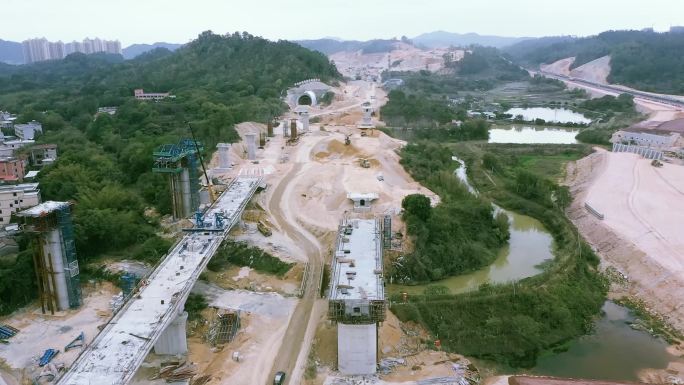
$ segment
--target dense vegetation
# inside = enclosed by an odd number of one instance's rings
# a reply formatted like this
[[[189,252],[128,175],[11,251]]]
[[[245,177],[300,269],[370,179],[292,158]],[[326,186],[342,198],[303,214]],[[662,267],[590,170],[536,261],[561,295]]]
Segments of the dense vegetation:
[[[645,31],[608,31],[595,36],[577,39],[573,38],[545,39],[526,41],[509,47],[505,50],[516,59],[526,64],[534,65],[541,63],[550,63],[568,57],[576,57],[573,68],[607,55],[611,55],[611,73],[608,80],[612,83],[623,84],[649,91],[679,94],[684,94],[684,56],[680,54],[684,49],[684,33],[657,33]]]
[[[237,266],[248,266],[258,271],[283,276],[289,271],[294,264],[284,262],[257,247],[250,246],[246,243],[226,240],[208,264],[207,268],[211,271],[217,272],[222,270],[231,263]]]
[[[600,111],[604,112],[608,111],[613,112],[633,112],[635,107],[632,94],[621,94],[617,97],[608,95],[598,98],[586,100],[580,104],[580,108],[595,111]]]
[[[232,125],[247,120],[263,121],[285,110],[280,98],[281,91],[298,81],[315,77],[327,82],[340,76],[324,55],[285,41],[271,42],[245,33],[221,36],[206,32],[173,53],[160,49],[142,55],[134,60],[123,62],[118,56],[73,54],[62,60],[17,67],[0,66],[0,107],[19,114],[19,122],[35,119],[42,122],[45,133],[38,142],[58,144],[60,156],[56,163],[43,169],[38,176],[43,200],[75,200],[74,219],[78,257],[84,268],[90,260],[103,255],[120,255],[155,262],[166,252],[169,243],[155,235],[159,216],[170,212],[170,194],[164,177],[151,172],[153,149],[161,144],[175,142],[189,135],[186,122],[192,122],[196,135],[210,152],[217,142],[234,142],[238,137]],[[0,309],[0,313],[7,313],[34,296],[35,288],[8,284],[12,282],[34,282],[29,253],[20,253],[16,260],[4,261],[0,265],[0,297],[7,306]],[[135,88],[143,88],[148,92],[171,92],[177,98],[156,102],[142,102],[132,99]],[[94,115],[100,106],[118,106],[117,115]]]
[[[514,366],[531,367],[545,350],[560,347],[566,342],[588,332],[605,299],[607,285],[597,272],[598,259],[589,246],[582,241],[579,245],[575,229],[564,216],[563,209],[569,202],[568,190],[557,185],[554,180],[560,173],[560,160],[567,158],[575,159],[587,154],[589,148],[582,146],[472,145],[456,146],[458,154],[467,161],[471,177],[481,195],[491,198],[503,207],[539,219],[554,237],[556,259],[542,274],[522,280],[514,284],[484,285],[474,292],[452,296],[445,287],[429,288],[424,296],[413,296],[407,304],[395,303],[392,308],[399,318],[422,323],[449,349],[463,354],[496,361]],[[435,162],[430,165],[407,168],[415,178],[438,192],[451,182],[428,176],[432,173],[449,172],[453,166],[443,162]],[[420,147],[407,147],[409,152],[421,151],[423,156],[413,155],[418,158],[431,158],[435,152],[451,152],[445,148],[434,144]],[[558,167],[555,171],[538,167],[546,164],[549,158]],[[442,221],[443,229],[450,229],[452,222]]]
[[[586,100],[579,106],[585,114],[586,114],[600,121],[594,124],[588,129],[582,130],[575,138],[584,143],[602,145],[610,145],[610,139],[613,133],[618,129],[629,126],[634,120],[639,119],[639,115],[635,108],[633,97],[628,94],[622,94],[617,97],[607,95],[600,98]]]
[[[452,61],[447,55],[446,59],[447,74],[436,74],[428,71],[410,72],[385,72],[383,78],[398,78],[404,80],[404,86],[400,89],[389,92],[389,102],[381,108],[382,119],[392,126],[410,126],[419,128],[442,127],[453,120],[466,121],[466,111],[469,105],[466,100],[470,91],[486,91],[506,82],[529,79],[528,73],[502,57],[499,51],[493,48],[473,46],[466,52],[464,58],[458,61]],[[449,133],[444,134],[444,137],[461,140],[474,139],[488,139],[487,131],[483,129],[483,122],[476,125],[465,125],[457,129],[452,127]]]
[[[474,196],[453,174],[453,169],[459,165],[451,159],[452,154],[448,149],[431,143],[409,144],[402,152],[402,165],[415,177],[423,182],[440,196],[441,202],[431,209],[428,198],[422,195],[410,195],[405,198],[402,205],[404,209],[403,218],[407,225],[407,231],[414,246],[413,252],[405,256],[393,267],[391,274],[395,280],[402,282],[422,282],[435,280],[477,269],[490,263],[496,258],[496,252],[509,238],[508,220],[505,214],[494,216],[491,204]]]
[[[408,124],[415,124],[430,127],[436,124],[443,125],[460,116],[465,116],[464,112],[459,112],[453,106],[449,105],[448,100],[431,97],[425,94],[420,94],[412,93],[407,95],[403,90],[394,90],[389,93],[389,101],[381,109],[381,113],[384,121],[389,124],[395,126],[404,126]]]

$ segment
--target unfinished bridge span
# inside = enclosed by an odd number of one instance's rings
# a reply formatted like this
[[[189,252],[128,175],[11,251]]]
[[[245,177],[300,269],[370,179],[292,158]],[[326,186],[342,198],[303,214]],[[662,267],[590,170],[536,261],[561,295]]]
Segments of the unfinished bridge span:
[[[154,347],[156,352],[162,354],[176,354],[175,350],[187,350],[184,304],[197,279],[233,226],[239,222],[242,212],[262,181],[261,177],[239,177],[234,180],[212,206],[202,215],[196,215],[194,227],[171,249],[169,253],[150,275],[139,291],[130,298],[76,360],[66,373],[57,381],[58,385],[125,384],[130,381],[147,355]]]

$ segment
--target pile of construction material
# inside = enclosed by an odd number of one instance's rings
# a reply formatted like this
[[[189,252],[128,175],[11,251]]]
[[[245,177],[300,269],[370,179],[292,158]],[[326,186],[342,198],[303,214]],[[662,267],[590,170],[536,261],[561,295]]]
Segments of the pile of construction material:
[[[210,381],[212,377],[209,375],[202,375],[197,377],[197,369],[196,364],[184,362],[171,362],[162,364],[162,366],[158,374],[149,380],[163,379],[168,383],[172,383],[192,380],[188,383],[192,385],[204,385]]]
[[[8,339],[12,337],[19,333],[19,329],[17,329],[9,325],[5,324],[1,325],[0,326],[0,343],[8,344],[9,343]]]

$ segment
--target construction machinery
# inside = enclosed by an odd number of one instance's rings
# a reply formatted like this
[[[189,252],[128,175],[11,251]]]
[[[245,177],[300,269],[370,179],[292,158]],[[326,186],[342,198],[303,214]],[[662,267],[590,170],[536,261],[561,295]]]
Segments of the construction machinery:
[[[662,162],[658,161],[660,160],[655,159],[653,160],[652,160],[651,164],[653,167],[657,167],[658,168],[663,166]]]
[[[272,233],[271,229],[261,220],[257,222],[257,228],[260,233],[265,236],[268,237],[272,235]]]
[[[360,158],[359,160],[361,168],[370,168],[370,161],[368,159],[364,158]]]
[[[349,145],[351,144],[350,135],[346,135],[345,138],[345,145]]]
[[[198,143],[195,137],[194,132],[190,123],[188,121],[188,127],[191,134],[192,139],[195,145],[197,153],[204,175],[207,182],[207,187],[209,194],[210,199],[210,203],[213,204],[217,200],[218,196],[214,189],[213,182],[208,176],[199,147]]]

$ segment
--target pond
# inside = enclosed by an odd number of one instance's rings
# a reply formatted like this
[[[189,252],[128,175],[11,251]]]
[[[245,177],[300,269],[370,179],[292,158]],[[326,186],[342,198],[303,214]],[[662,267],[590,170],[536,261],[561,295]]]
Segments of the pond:
[[[505,114],[510,114],[514,116],[522,115],[524,121],[533,121],[536,119],[542,119],[547,122],[564,123],[580,123],[587,124],[591,123],[591,119],[587,118],[583,115],[567,109],[561,108],[556,109],[541,107],[535,107],[533,108],[512,108],[506,111]]]
[[[571,343],[567,351],[543,357],[538,360],[536,367],[529,372],[533,374],[563,377],[586,378],[619,381],[638,381],[638,371],[645,368],[658,369],[665,369],[670,361],[684,361],[672,355],[666,351],[667,343],[659,338],[655,338],[643,331],[633,329],[630,325],[635,319],[630,310],[607,300],[603,307],[604,314],[595,324],[594,332],[579,338]]]
[[[442,280],[433,282],[429,285],[442,285],[448,287],[451,293],[455,294],[477,289],[481,284],[486,283],[494,284],[515,281],[539,274],[543,271],[541,264],[554,258],[552,251],[553,247],[553,239],[542,223],[534,218],[503,209],[494,205],[495,212],[504,212],[509,218],[510,238],[508,244],[499,250],[497,257],[491,265],[467,274],[452,277]],[[395,293],[406,292],[410,294],[422,294],[428,285],[388,285],[389,293]],[[464,162],[456,157],[451,158],[461,165],[453,172],[467,187],[471,193],[478,194],[467,178],[467,169]]]
[[[447,278],[443,280],[433,282],[429,285],[440,285],[448,287],[452,294],[456,294],[477,289],[482,283],[504,283],[518,280],[539,274],[543,271],[541,264],[554,258],[552,253],[553,239],[544,226],[536,219],[510,211],[497,208],[505,213],[509,218],[511,236],[508,244],[499,250],[497,257],[491,265],[467,274]],[[422,294],[428,285],[388,285],[389,293],[407,292],[411,295]]]
[[[489,131],[489,143],[505,143],[528,144],[575,144],[579,142],[575,139],[580,130],[572,128],[548,127],[532,127],[520,125],[502,126],[497,125],[492,127]]]

